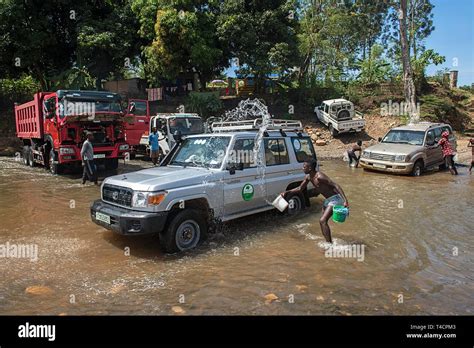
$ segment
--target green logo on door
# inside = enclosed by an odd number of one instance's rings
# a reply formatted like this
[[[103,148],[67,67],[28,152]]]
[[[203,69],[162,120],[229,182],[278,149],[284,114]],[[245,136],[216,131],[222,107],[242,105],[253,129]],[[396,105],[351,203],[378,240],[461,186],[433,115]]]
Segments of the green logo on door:
[[[248,184],[245,184],[242,190],[242,198],[246,201],[248,201],[252,199],[254,194],[254,188],[251,184],[247,183]]]

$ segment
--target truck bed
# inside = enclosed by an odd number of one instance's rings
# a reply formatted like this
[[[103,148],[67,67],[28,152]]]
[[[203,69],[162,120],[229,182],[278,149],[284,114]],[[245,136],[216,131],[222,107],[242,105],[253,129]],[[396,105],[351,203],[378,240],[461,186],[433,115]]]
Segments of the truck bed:
[[[34,95],[34,100],[20,105],[15,105],[14,110],[15,114],[16,128],[17,137],[29,139],[34,138],[43,138],[43,126],[42,103],[43,96],[49,94],[49,92],[41,92]]]

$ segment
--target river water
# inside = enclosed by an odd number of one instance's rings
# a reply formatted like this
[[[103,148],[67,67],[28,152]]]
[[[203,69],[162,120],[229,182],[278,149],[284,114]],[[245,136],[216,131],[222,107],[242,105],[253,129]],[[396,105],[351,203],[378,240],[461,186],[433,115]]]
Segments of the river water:
[[[35,244],[38,249],[38,259],[0,257],[0,314],[51,314],[55,315],[102,314],[280,314],[295,315],[318,314],[341,315],[370,314],[448,314],[472,315],[474,310],[474,211],[473,206],[474,178],[462,167],[460,176],[454,178],[446,172],[433,172],[418,178],[387,175],[349,168],[341,161],[323,161],[320,169],[342,186],[350,202],[351,214],[344,224],[330,223],[336,244],[343,248],[352,245],[364,246],[364,257],[327,257],[319,225],[322,198],[313,198],[311,207],[297,216],[287,217],[271,212],[245,218],[232,222],[194,251],[178,255],[165,255],[160,252],[156,237],[124,237],[105,230],[89,221],[89,204],[100,195],[98,187],[87,185],[83,187],[78,176],[52,176],[43,169],[26,167],[13,159],[2,157],[0,163],[0,245]],[[121,165],[119,171],[131,171],[150,164],[132,160],[127,166]]]

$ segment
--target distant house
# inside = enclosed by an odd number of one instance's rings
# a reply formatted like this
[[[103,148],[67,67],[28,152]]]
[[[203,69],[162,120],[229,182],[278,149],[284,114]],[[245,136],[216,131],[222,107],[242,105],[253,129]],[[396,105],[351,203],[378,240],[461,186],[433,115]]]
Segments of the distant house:
[[[160,79],[159,83],[160,87],[156,88],[147,88],[147,83],[145,79],[135,78],[120,80],[108,81],[104,83],[104,89],[112,92],[119,93],[124,99],[133,98],[150,99],[150,95],[160,95],[159,100],[166,99],[170,97],[183,96],[187,95],[191,91],[195,90],[195,84],[192,74],[183,74],[174,80],[170,80]],[[153,93],[149,92],[153,89]]]
[[[121,80],[108,81],[104,83],[104,89],[111,92],[119,93],[124,99],[133,98],[142,98],[146,99],[147,95],[146,89],[147,85],[146,80],[138,78],[133,78],[129,79]]]

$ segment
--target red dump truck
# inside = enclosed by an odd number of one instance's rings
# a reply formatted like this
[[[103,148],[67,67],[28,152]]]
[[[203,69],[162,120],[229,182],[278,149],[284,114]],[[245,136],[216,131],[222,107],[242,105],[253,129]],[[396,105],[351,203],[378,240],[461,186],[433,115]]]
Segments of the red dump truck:
[[[16,134],[23,142],[23,162],[29,166],[42,165],[49,169],[53,174],[59,174],[67,167],[81,167],[80,151],[85,138],[85,131],[93,132],[94,137],[93,144],[95,160],[99,164],[104,164],[107,169],[116,169],[120,158],[124,157],[129,150],[129,146],[125,140],[124,128],[125,122],[121,107],[121,99],[119,94],[107,92],[91,91],[58,90],[57,92],[40,92],[35,94],[32,101],[19,105],[15,105]]]

